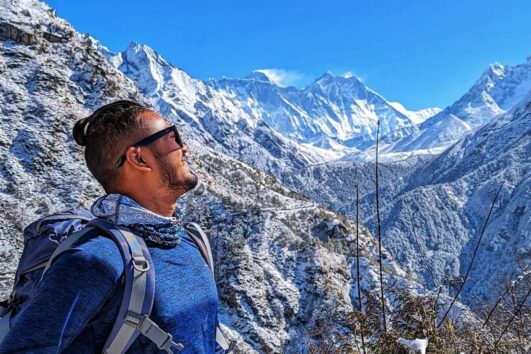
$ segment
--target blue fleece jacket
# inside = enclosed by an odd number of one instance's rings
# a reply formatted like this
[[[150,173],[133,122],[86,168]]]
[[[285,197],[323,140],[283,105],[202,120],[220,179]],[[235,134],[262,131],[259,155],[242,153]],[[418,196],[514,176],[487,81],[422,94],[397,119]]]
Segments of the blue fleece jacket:
[[[123,293],[122,277],[123,263],[117,247],[113,241],[101,235],[85,238],[77,245],[59,257],[43,278],[29,304],[15,317],[8,335],[0,345],[0,353],[101,353],[118,312]],[[177,241],[170,247],[151,240],[148,244],[156,274],[156,285],[154,307],[150,317],[164,330],[172,334],[174,341],[184,345],[184,349],[178,353],[218,353],[223,352],[215,342],[217,319],[218,299],[215,282],[205,261],[196,245],[186,232],[179,232]],[[140,335],[127,353],[161,353],[150,340]],[[121,215],[125,216],[130,209],[126,207]],[[134,210],[137,217],[139,209]]]

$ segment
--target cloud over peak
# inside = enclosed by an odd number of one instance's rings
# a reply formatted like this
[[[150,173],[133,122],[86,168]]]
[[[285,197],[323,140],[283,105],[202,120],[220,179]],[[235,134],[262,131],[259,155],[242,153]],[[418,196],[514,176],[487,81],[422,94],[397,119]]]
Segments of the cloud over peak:
[[[294,71],[276,68],[270,68],[268,69],[259,69],[254,71],[266,75],[269,79],[271,81],[277,85],[282,87],[293,86],[298,86],[304,78],[304,74],[297,71]]]

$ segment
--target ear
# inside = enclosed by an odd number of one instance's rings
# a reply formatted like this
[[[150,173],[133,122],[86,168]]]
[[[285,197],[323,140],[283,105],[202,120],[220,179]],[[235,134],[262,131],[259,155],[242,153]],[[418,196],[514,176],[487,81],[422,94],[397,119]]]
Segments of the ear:
[[[126,158],[126,162],[127,164],[128,162],[131,167],[141,171],[148,172],[152,171],[152,169],[148,162],[142,157],[142,151],[141,147],[129,147],[126,152],[125,154]]]

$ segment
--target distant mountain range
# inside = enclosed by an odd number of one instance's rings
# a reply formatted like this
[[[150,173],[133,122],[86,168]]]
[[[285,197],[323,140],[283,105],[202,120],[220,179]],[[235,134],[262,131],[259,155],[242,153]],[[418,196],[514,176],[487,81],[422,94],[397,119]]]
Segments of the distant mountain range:
[[[448,147],[467,134],[479,128],[490,121],[496,116],[508,111],[523,99],[529,93],[531,86],[531,56],[526,63],[512,67],[499,64],[491,65],[465,95],[453,104],[424,122],[412,128],[406,128],[407,131],[396,131],[384,137],[383,141],[388,144],[382,150],[388,152],[408,152],[433,148]]]
[[[102,46],[102,51],[122,72],[135,81],[147,96],[178,104],[183,113],[191,117],[206,115],[200,110],[210,110],[216,117],[232,124],[237,122],[241,130],[252,130],[261,125],[298,144],[301,151],[318,147],[325,158],[364,159],[374,147],[378,120],[380,124],[381,152],[392,160],[393,155],[399,158],[413,154],[438,154],[465,135],[484,125],[494,117],[507,111],[524,97],[531,86],[531,59],[523,64],[512,67],[499,64],[491,65],[469,91],[455,103],[445,109],[429,108],[414,112],[408,110],[397,102],[389,102],[355,77],[340,77],[327,73],[302,89],[278,86],[264,71],[256,71],[242,79],[221,78],[204,81],[194,79],[162,58],[149,47],[132,42],[125,52],[117,54],[110,53]]]

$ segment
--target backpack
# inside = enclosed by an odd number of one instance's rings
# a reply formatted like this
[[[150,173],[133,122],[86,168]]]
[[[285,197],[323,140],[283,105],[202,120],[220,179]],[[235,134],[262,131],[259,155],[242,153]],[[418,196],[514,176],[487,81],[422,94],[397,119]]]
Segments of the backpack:
[[[67,211],[46,216],[34,222],[24,229],[24,249],[16,272],[13,290],[8,300],[0,304],[0,343],[8,333],[11,321],[24,306],[32,296],[36,286],[57,257],[94,229],[113,240],[120,251],[124,264],[124,292],[118,315],[102,352],[106,354],[122,354],[129,348],[137,337],[141,334],[147,337],[160,349],[172,354],[172,349],[181,350],[183,345],[173,341],[171,334],[165,332],[149,318],[152,309],[155,292],[155,273],[149,251],[143,239],[122,225],[115,225],[103,219],[94,217],[87,209],[72,209]],[[191,222],[183,225],[188,234],[196,244],[214,276],[213,258],[208,238],[199,225]],[[227,342],[218,326],[216,330],[216,341],[225,350],[229,349]]]

